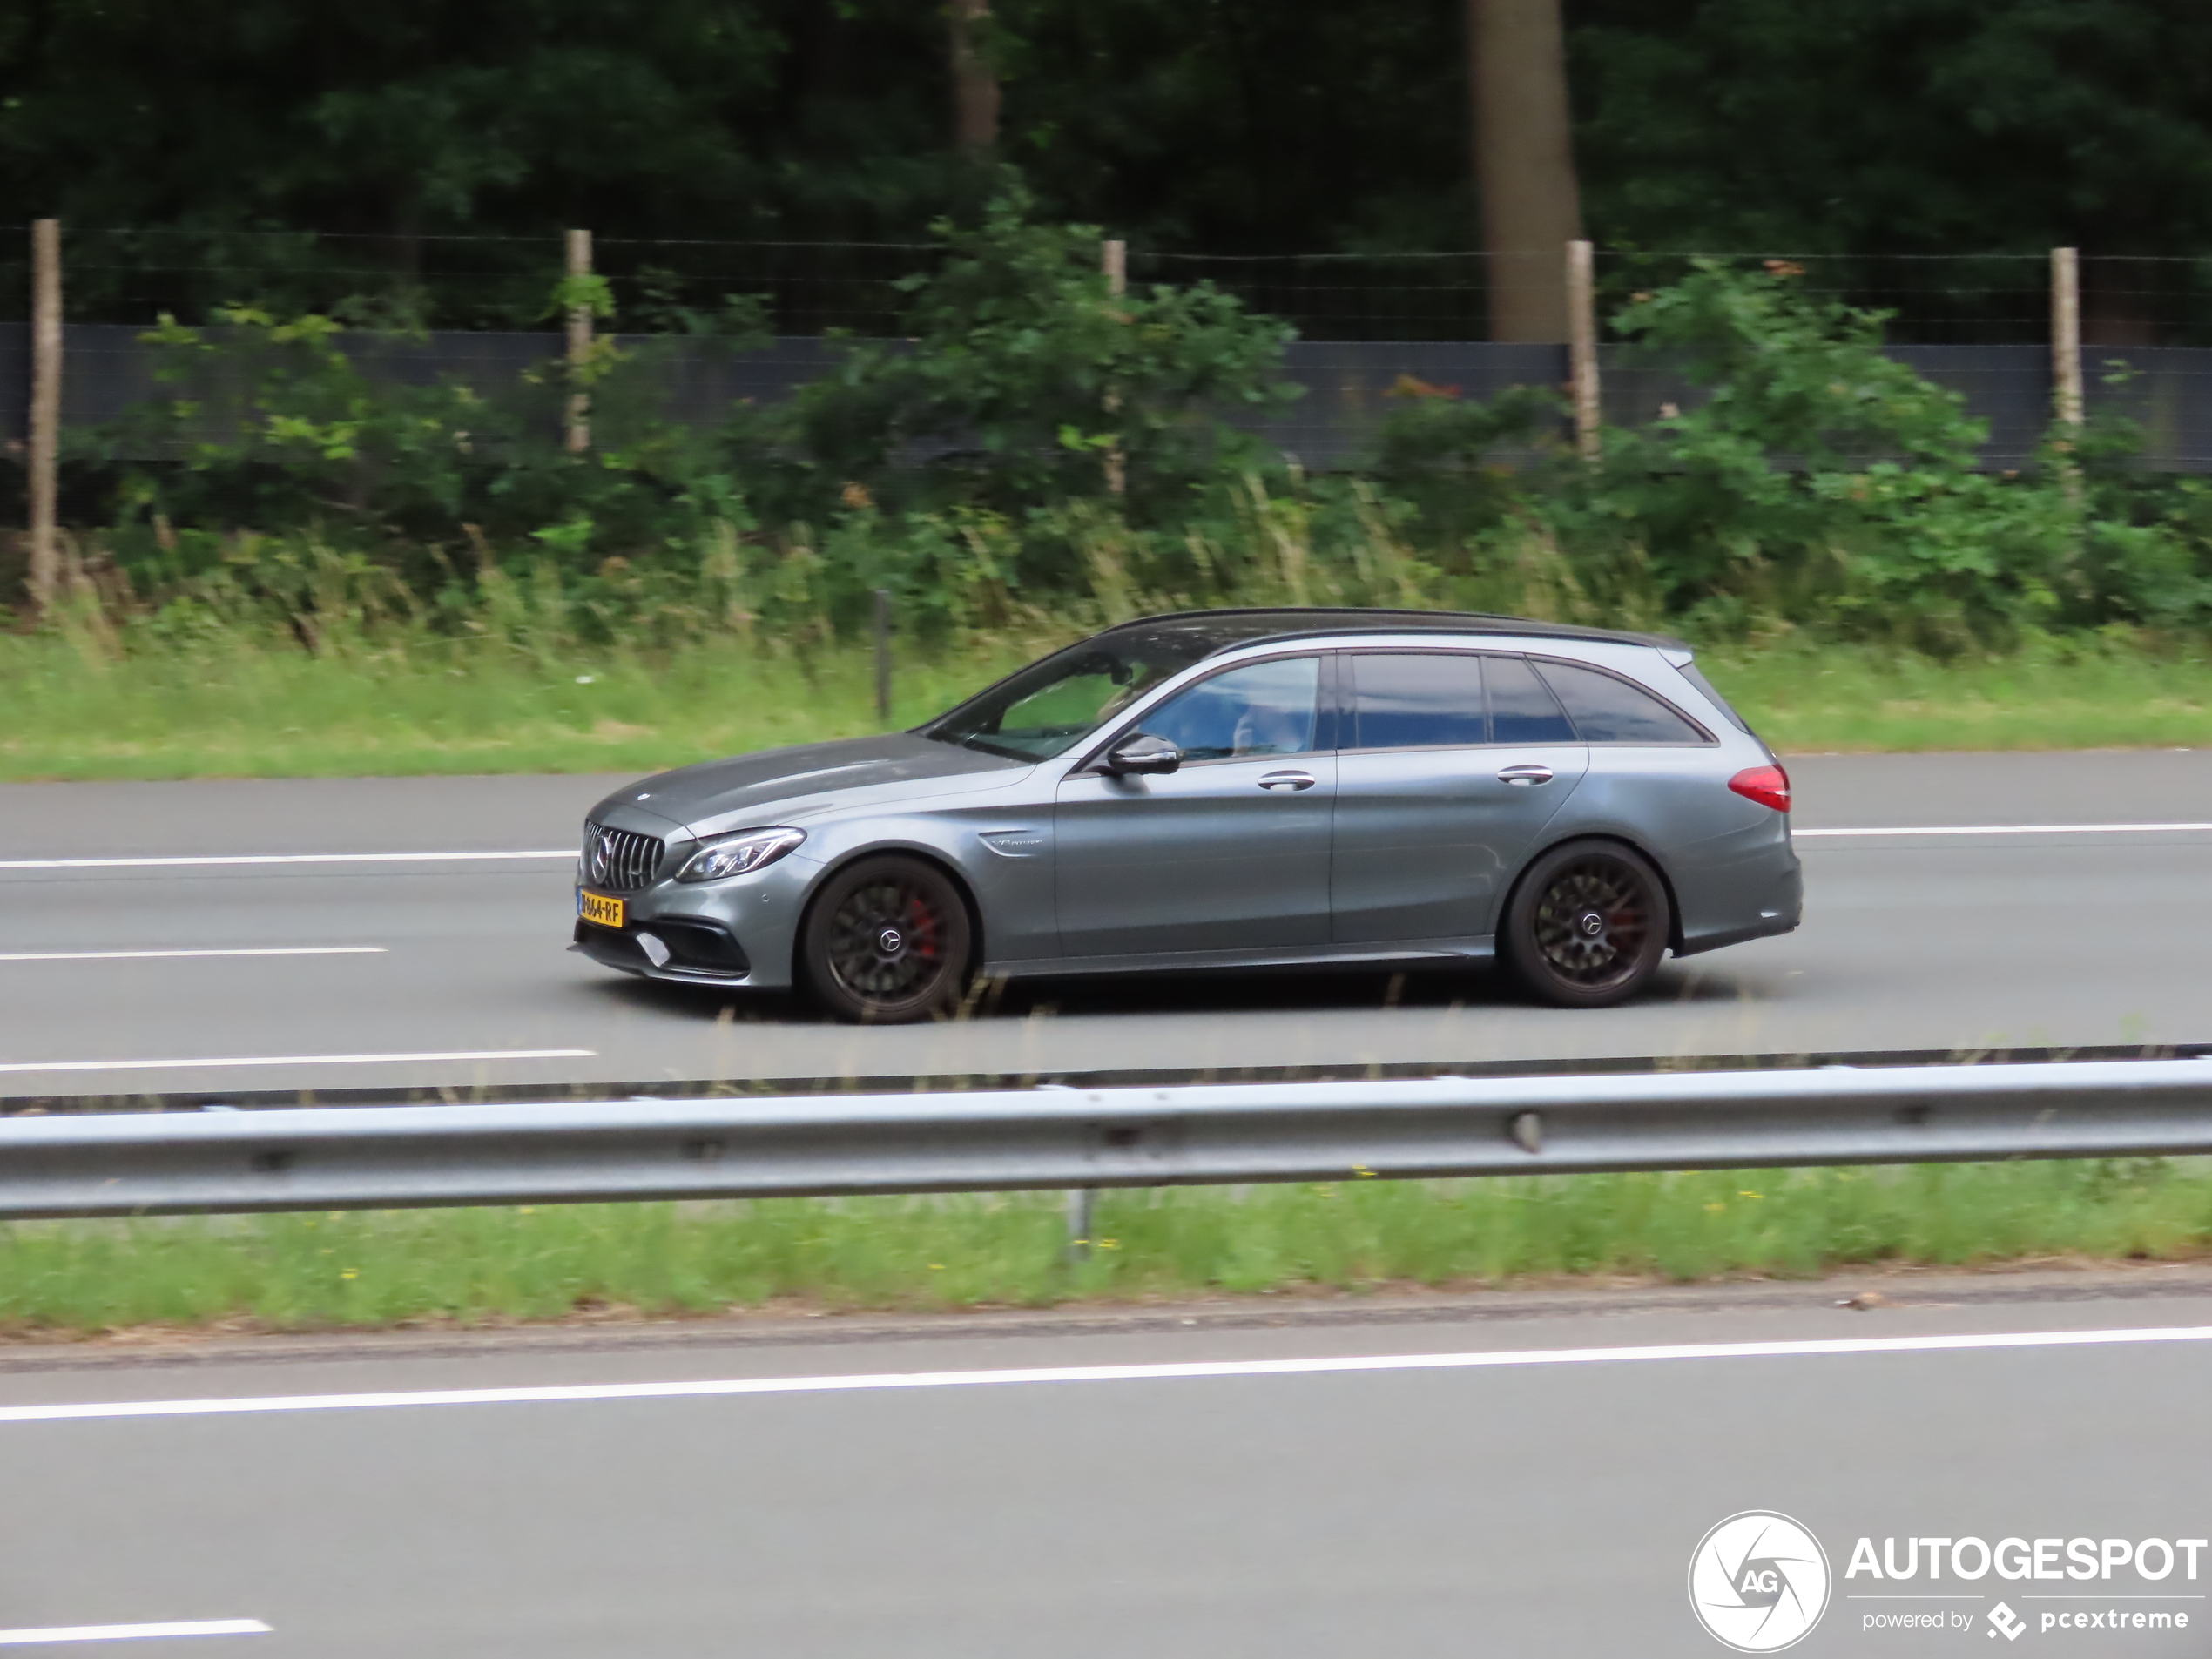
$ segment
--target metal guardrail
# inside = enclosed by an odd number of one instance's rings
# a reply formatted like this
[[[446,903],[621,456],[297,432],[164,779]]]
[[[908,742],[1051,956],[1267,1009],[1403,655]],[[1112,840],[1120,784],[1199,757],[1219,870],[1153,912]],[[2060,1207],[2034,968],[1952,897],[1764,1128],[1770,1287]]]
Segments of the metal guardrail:
[[[683,1100],[644,1099],[0,1118],[0,1218],[1219,1184],[1271,1181],[2212,1153],[2212,1059],[1420,1080]]]

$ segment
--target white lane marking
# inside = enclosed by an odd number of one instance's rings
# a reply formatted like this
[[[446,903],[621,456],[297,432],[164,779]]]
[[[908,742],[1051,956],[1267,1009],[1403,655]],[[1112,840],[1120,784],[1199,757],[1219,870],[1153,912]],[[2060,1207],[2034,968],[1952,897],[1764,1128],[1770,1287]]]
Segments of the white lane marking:
[[[2212,1326],[1808,1340],[1008,1369],[969,1371],[219,1399],[78,1403],[0,1406],[0,1423],[354,1410],[443,1406],[611,1401],[1022,1385],[1452,1370],[1696,1359],[1803,1357],[2212,1341]]]
[[[22,1062],[0,1063],[0,1073],[73,1072],[213,1068],[367,1064],[374,1063],[484,1062],[596,1057],[597,1051],[581,1049],[553,1049],[163,1059]]]
[[[259,1620],[233,1620],[149,1623],[0,1630],[0,1646],[273,1633],[273,1627]]]
[[[2098,824],[1817,828],[1792,828],[1793,838],[1814,838],[2035,834],[2079,834],[2212,832],[2212,822],[2185,823]]]
[[[387,954],[387,948],[361,946],[341,947],[258,948],[185,949],[156,949],[68,952],[0,953],[0,962],[225,958],[233,957],[305,956]]]
[[[70,858],[0,860],[0,871],[20,870],[368,863],[387,863],[577,859],[576,848],[553,851],[428,852]]]

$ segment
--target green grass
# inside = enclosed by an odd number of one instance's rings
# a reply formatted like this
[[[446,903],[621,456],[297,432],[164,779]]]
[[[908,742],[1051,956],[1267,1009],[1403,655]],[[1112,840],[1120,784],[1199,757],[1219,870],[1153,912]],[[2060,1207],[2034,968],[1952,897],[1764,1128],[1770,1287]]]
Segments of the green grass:
[[[246,646],[224,652],[145,651],[106,661],[51,638],[0,637],[0,687],[10,715],[0,734],[0,780],[653,771],[718,755],[879,731],[869,653],[853,648],[799,656],[742,648],[735,638],[646,658],[632,652],[578,650],[528,655],[481,642],[416,642],[412,648],[314,658],[298,651]],[[915,724],[1019,664],[1019,646],[955,655],[898,656],[892,725]]]
[[[435,1321],[546,1320],[608,1307],[665,1316],[753,1306],[924,1310],[1395,1285],[1490,1286],[1593,1274],[1682,1281],[1737,1274],[1808,1277],[1838,1267],[1878,1264],[1977,1264],[2042,1257],[2185,1258],[2212,1248],[2212,1159],[1527,1178],[1439,1183],[1368,1181],[1225,1190],[1106,1192],[1097,1201],[1096,1248],[1086,1261],[1066,1262],[1062,1196],[517,1208],[131,1222],[15,1224],[0,1230],[0,1330],[26,1335],[157,1325],[296,1330]]]
[[[2040,642],[2013,653],[1939,661],[1913,654],[1800,644],[1763,652],[1724,646],[1700,653],[1704,671],[1776,748],[1784,752],[2054,750],[2100,747],[2197,747],[2212,745],[2212,662],[2191,657],[2175,658],[2117,643],[2069,649]]]
[[[651,771],[711,756],[878,730],[868,652],[855,646],[801,655],[728,637],[659,653],[428,639],[317,657],[277,644],[102,652],[81,638],[0,635],[0,686],[10,716],[0,733],[0,780]],[[2212,745],[2212,664],[2118,645],[1943,661],[1854,648],[1792,644],[1764,651],[1721,646],[1703,655],[1708,671],[1770,740],[1784,752]],[[1035,654],[1050,641],[1002,638],[954,650],[898,650],[893,724],[914,724]]]

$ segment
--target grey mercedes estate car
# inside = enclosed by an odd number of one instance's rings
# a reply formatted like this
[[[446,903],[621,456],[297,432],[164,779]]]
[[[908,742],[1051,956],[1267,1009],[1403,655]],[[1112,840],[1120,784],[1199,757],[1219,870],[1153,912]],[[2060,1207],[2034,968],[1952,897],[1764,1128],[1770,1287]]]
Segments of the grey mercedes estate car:
[[[1331,964],[1448,969],[1497,957],[1534,997],[1563,1006],[1605,1007],[1636,992],[1669,949],[1679,956],[1795,928],[1801,912],[1800,867],[1791,843],[1788,779],[1768,749],[1700,675],[1687,647],[1664,637],[1466,614],[1284,609],[1188,612],[1128,622],[1041,659],[930,723],[904,732],[760,752],[664,772],[609,797],[590,813],[580,862],[574,944],[603,964],[654,978],[739,988],[805,989],[839,1016],[907,1022],[946,1011],[983,977]]]

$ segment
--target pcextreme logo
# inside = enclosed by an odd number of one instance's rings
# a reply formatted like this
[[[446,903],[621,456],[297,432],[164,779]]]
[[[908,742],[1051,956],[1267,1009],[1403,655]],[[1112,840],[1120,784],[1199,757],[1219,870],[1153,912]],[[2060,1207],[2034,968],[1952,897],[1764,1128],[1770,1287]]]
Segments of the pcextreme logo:
[[[1824,1551],[1810,1530],[1791,1518],[1774,1512],[1744,1511],[1722,1521],[1706,1534],[1693,1553],[1689,1576],[1689,1595],[1696,1615],[1707,1632],[1729,1648],[1744,1653],[1770,1654],[1793,1646],[1815,1629],[1829,1602],[1832,1575]]]

